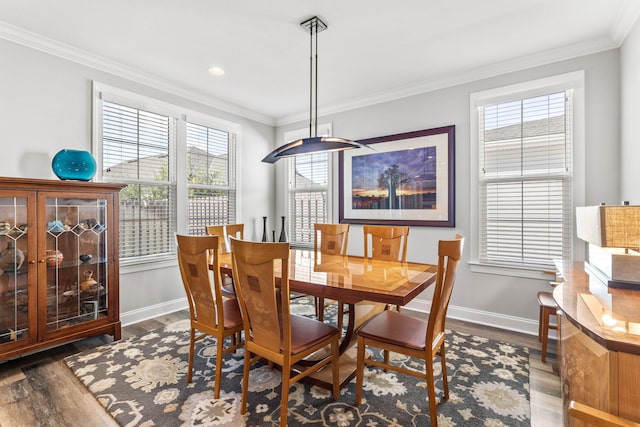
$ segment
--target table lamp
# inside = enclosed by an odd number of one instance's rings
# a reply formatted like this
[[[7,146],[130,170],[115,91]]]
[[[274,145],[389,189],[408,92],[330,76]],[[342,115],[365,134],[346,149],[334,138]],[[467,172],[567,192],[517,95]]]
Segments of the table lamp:
[[[617,288],[640,290],[640,205],[631,206],[626,203],[618,206],[611,205],[589,206],[576,208],[576,219],[577,237],[589,243],[587,268],[604,282],[608,287]]]

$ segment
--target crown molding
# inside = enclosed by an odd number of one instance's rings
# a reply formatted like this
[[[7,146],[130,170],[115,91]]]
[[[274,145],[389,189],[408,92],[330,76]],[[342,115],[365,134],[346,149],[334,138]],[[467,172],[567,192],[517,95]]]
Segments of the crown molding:
[[[0,21],[0,38],[70,61],[121,77],[195,102],[271,126],[275,126],[277,121],[273,118],[216,98],[205,96],[198,92],[187,89],[176,83],[153,74],[113,61],[109,59],[36,34]]]
[[[402,86],[388,91],[379,92],[370,96],[359,98],[349,102],[337,104],[319,109],[318,117],[330,115],[383,103],[459,85],[518,71],[608,50],[619,47],[615,42],[607,38],[600,38],[538,53],[474,69],[473,71],[459,73],[455,75],[451,75],[446,78],[421,82],[411,85]],[[302,121],[308,118],[308,113],[300,113],[277,119],[276,126],[282,126]]]
[[[395,88],[352,100],[348,102],[335,104],[319,109],[318,117],[330,115],[383,103],[500,75],[603,51],[618,48],[640,15],[640,2],[632,4],[628,4],[620,14],[611,31],[611,39],[597,39],[567,46],[479,68],[441,79],[420,82]],[[271,126],[282,126],[308,120],[308,111],[277,118],[271,117],[185,88],[176,83],[137,69],[47,38],[0,21],[0,38],[19,44],[86,66],[124,78],[217,109]]]
[[[610,31],[610,35],[619,48],[640,17],[640,2],[635,1],[633,2],[627,2],[621,9]]]

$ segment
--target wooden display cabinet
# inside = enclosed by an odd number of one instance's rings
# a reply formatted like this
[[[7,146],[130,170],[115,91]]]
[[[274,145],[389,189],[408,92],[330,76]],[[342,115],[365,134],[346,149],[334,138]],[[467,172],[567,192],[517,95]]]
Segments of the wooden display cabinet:
[[[119,192],[124,185],[116,184],[13,178],[0,178],[0,360],[19,356],[39,349],[90,336],[108,334],[120,340],[119,298],[118,221]]]

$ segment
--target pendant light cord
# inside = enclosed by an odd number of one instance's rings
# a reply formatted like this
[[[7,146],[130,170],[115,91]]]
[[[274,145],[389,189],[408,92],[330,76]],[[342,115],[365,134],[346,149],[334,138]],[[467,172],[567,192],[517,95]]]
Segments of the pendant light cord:
[[[318,24],[316,20],[315,24],[316,30],[316,35],[315,39],[316,43],[315,56],[315,112],[314,127],[315,125],[314,133],[314,137],[317,137],[317,129],[318,125],[317,121],[318,111],[318,39],[317,35],[318,31]]]
[[[314,29],[313,22],[310,25],[310,54],[309,59],[310,57],[310,66],[309,70],[310,74],[309,80],[310,82],[309,97],[309,104],[310,102],[309,109],[310,114],[309,123],[309,137],[312,137],[313,111],[313,27]]]
[[[330,136],[326,136],[318,137],[318,95],[319,79],[318,52],[319,48],[318,33],[327,29],[327,25],[318,16],[314,16],[300,23],[301,26],[310,33],[309,80],[309,137],[297,139],[287,143],[277,148],[267,155],[262,161],[266,163],[274,163],[282,158],[322,152],[339,151],[355,148],[369,147],[349,139]],[[314,37],[316,37],[315,44],[315,54],[314,51]]]

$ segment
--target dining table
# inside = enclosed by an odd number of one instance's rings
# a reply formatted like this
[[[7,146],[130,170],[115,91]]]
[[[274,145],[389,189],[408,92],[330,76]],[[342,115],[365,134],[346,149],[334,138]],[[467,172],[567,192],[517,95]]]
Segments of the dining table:
[[[348,306],[347,319],[340,344],[340,386],[344,387],[354,378],[356,369],[355,348],[355,335],[359,327],[382,310],[388,305],[406,305],[436,281],[437,265],[422,263],[378,260],[351,255],[329,255],[307,249],[291,248],[289,260],[289,283],[290,291],[315,297],[322,297],[326,300],[335,300]],[[329,389],[332,383],[331,369],[325,368],[310,377],[308,381]],[[230,253],[220,253],[220,274],[232,277],[233,271]],[[277,287],[281,272],[281,267],[277,262],[274,268]]]

